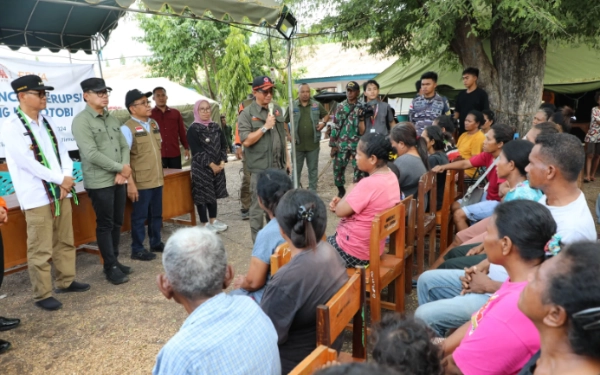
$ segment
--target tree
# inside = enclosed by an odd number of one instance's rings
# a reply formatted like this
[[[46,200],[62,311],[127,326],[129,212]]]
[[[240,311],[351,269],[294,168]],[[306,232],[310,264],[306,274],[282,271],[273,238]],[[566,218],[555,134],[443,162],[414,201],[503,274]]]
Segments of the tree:
[[[219,93],[222,100],[222,107],[226,115],[228,123],[233,124],[237,118],[238,106],[247,96],[250,91],[250,86],[247,84],[252,81],[252,74],[250,64],[250,48],[247,43],[247,37],[237,28],[231,27],[230,33],[225,42],[226,46],[221,68],[218,73],[217,78],[220,83],[219,88]]]
[[[144,64],[149,67],[153,76],[165,77],[183,84],[194,86],[202,94],[218,101],[218,84],[217,73],[221,67],[220,61],[223,55],[225,47],[225,41],[229,33],[229,26],[221,23],[209,21],[202,21],[185,18],[148,16],[141,14],[136,17],[145,35],[137,40],[147,43],[154,55],[144,60]],[[172,10],[166,6],[167,12]],[[199,72],[203,73],[203,77]]]
[[[600,32],[596,22],[600,17],[600,6],[599,2],[571,0],[361,0],[294,0],[307,13],[319,9],[321,14],[330,14],[320,23],[324,30],[336,32],[346,45],[368,45],[371,53],[382,53],[389,56],[397,56],[406,61],[415,58],[439,58],[440,54],[446,63],[457,63],[464,67],[472,66],[480,68],[480,86],[488,92],[492,108],[497,114],[498,121],[514,125],[522,135],[529,127],[535,111],[541,102],[547,46],[549,41],[568,43],[591,43],[598,47]],[[489,40],[490,53],[486,55],[485,46]]]

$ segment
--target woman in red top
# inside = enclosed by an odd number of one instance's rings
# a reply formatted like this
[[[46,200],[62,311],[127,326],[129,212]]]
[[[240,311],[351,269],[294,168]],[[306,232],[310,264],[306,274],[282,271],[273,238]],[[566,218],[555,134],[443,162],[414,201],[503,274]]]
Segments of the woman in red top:
[[[501,124],[494,124],[486,134],[482,153],[472,157],[468,160],[462,160],[435,167],[431,170],[438,173],[442,173],[448,170],[464,170],[475,167],[483,167],[488,168],[493,164],[495,159],[500,155],[503,145],[513,139],[514,134],[513,130],[509,126]],[[453,218],[458,232],[469,227],[469,221],[476,222],[492,215],[494,209],[500,201],[499,186],[505,180],[499,180],[494,165],[491,171],[486,175],[489,182],[487,194],[482,201],[465,207],[461,207],[461,203],[455,202],[452,207]]]

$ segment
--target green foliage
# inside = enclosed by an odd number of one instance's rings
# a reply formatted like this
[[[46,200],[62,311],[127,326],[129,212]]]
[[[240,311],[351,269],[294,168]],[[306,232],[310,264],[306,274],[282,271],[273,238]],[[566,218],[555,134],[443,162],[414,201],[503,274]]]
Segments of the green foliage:
[[[300,17],[308,17],[319,10],[319,14],[328,14],[319,25],[321,31],[331,32],[347,46],[370,46],[370,53],[382,53],[408,60],[413,57],[438,56],[441,51],[451,51],[451,46],[456,37],[455,29],[463,22],[471,25],[471,35],[483,39],[490,37],[493,27],[498,27],[515,36],[515,42],[523,46],[531,42],[564,41],[568,42],[587,41],[597,45],[600,31],[596,23],[600,17],[600,2],[573,0],[368,0],[292,0],[291,6],[301,12]]]
[[[229,124],[235,123],[239,103],[245,99],[250,91],[248,83],[252,81],[252,74],[250,66],[250,49],[247,44],[246,37],[238,28],[231,28],[229,35],[225,42],[226,46],[225,53],[222,62],[222,66],[218,73],[217,78],[220,83],[219,88],[219,94],[222,99],[222,113],[225,113]]]
[[[217,101],[218,86],[217,73],[221,66],[220,61],[225,51],[225,41],[229,33],[229,26],[215,22],[172,17],[162,17],[148,16],[140,14],[136,17],[145,35],[137,40],[147,43],[154,55],[144,60],[144,64],[150,68],[152,76],[165,77],[185,85],[196,87],[200,93]]]

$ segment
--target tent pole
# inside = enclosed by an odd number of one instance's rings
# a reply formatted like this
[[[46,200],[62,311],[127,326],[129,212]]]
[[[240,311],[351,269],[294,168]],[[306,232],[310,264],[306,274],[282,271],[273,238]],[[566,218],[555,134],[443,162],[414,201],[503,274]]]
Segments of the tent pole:
[[[288,73],[287,71],[288,78],[288,107],[290,121],[289,126],[290,126],[291,142],[291,159],[290,161],[292,165],[292,177],[294,189],[297,189],[299,185],[298,177],[296,172],[297,168],[296,161],[296,136],[294,122],[293,98],[292,81],[291,57],[291,38],[287,40],[288,64]]]
[[[99,37],[96,37],[95,42],[96,46],[96,50],[98,62],[99,69],[101,78],[103,79],[103,73],[101,65],[100,51],[99,44],[100,44],[98,38]]]

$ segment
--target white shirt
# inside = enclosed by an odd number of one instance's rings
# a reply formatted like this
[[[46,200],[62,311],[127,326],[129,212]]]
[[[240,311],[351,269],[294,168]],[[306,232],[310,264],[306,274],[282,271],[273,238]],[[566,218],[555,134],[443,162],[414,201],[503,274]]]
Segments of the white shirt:
[[[4,123],[0,131],[0,137],[5,145],[5,155],[11,177],[21,208],[25,210],[44,206],[50,204],[43,181],[48,181],[58,185],[62,184],[64,176],[72,176],[73,163],[69,156],[68,151],[62,141],[56,127],[50,117],[44,116],[56,136],[58,149],[62,165],[62,169],[53,148],[51,140],[43,124],[41,113],[36,122],[26,115],[24,116],[29,122],[33,133],[50,166],[48,169],[34,158],[31,139],[26,133],[26,129],[17,115],[13,113]]]
[[[547,205],[547,198],[545,195],[538,201],[549,209],[557,225],[557,233],[561,238],[561,243],[564,245],[580,241],[597,241],[597,236],[596,229],[593,218],[586,201],[584,193],[582,191],[580,195],[576,200],[565,206],[560,207]],[[489,276],[492,280],[503,282],[509,277],[504,267],[490,263]]]

